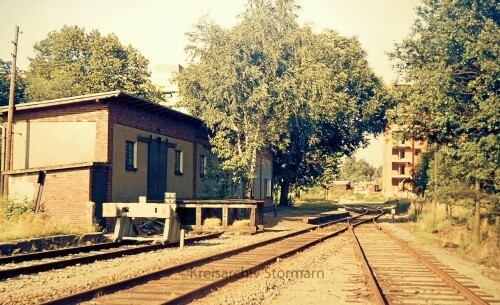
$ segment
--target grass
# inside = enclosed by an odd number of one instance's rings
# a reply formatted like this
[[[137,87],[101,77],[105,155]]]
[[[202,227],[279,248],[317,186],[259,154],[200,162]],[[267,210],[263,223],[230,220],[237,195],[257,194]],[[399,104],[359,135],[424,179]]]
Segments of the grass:
[[[290,208],[299,212],[302,211],[315,211],[320,212],[334,210],[342,207],[342,202],[350,202],[377,203],[382,203],[387,200],[379,193],[370,193],[366,194],[356,193],[352,191],[344,191],[338,190],[334,191],[330,190],[327,193],[323,187],[315,186],[301,191],[299,197],[292,197],[292,205]],[[283,207],[279,208],[283,210]]]
[[[361,193],[356,193],[350,190],[349,191],[339,190],[331,190],[327,191],[323,188],[316,186],[304,190],[300,192],[300,201],[305,200],[323,200],[327,202],[330,201],[337,201],[341,200],[348,201],[376,202],[383,202],[386,200],[380,192],[363,194]]]
[[[56,235],[71,234],[80,234],[89,233],[97,231],[97,226],[93,225],[88,225],[84,226],[54,220],[44,213],[34,213],[31,208],[32,204],[26,201],[13,201],[4,199],[0,199],[0,242],[2,242],[19,239],[25,239]]]
[[[340,207],[341,207],[338,203],[338,202],[333,200],[329,200],[321,199],[323,200],[307,199],[302,199],[297,201],[296,201],[294,205],[294,208],[299,210],[318,211],[326,211],[336,209]]]
[[[211,218],[206,218],[203,223],[204,226],[221,226],[222,222],[220,218],[214,217],[209,217]]]
[[[479,246],[474,244],[474,229],[473,216],[470,210],[458,205],[453,207],[453,218],[447,217],[446,212],[446,206],[438,203],[435,218],[432,204],[428,203],[423,206],[422,212],[418,216],[412,227],[416,234],[440,247],[447,247],[447,245],[454,245],[458,247],[459,254],[477,263],[500,268],[500,257],[499,249],[496,248],[496,235],[494,225],[488,223],[488,219],[483,217],[480,228],[482,242]],[[411,206],[408,214],[410,219],[415,219],[415,207]]]
[[[244,220],[236,220],[233,222],[233,226],[236,227],[243,227],[250,226],[250,220],[246,219],[242,219]]]
[[[395,205],[396,214],[404,214],[408,213],[411,203],[410,199],[406,198],[392,198],[390,199],[385,201],[384,203],[390,205]]]

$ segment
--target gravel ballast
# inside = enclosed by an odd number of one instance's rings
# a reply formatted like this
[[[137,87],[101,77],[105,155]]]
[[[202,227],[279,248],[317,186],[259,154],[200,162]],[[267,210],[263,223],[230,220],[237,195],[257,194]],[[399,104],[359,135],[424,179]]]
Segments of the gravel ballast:
[[[292,256],[270,265],[267,269],[260,271],[258,276],[244,278],[227,285],[194,302],[194,304],[298,304],[371,304],[370,295],[359,263],[356,257],[348,234],[342,234]],[[222,252],[231,249],[283,235],[295,230],[310,227],[301,221],[299,217],[282,215],[278,219],[266,217],[269,228],[266,232],[250,236],[240,236],[226,235],[219,239],[203,241],[181,249],[171,248],[141,254],[76,266],[8,279],[0,282],[0,304],[36,304],[93,288],[188,261]],[[410,246],[428,251],[442,262],[464,275],[469,277],[486,292],[500,299],[500,283],[482,275],[481,271],[485,268],[456,257],[444,249],[434,247],[416,237],[401,224],[383,223],[383,228],[392,232],[397,236],[408,242]]]
[[[141,254],[96,262],[86,265],[80,265],[28,275],[24,275],[0,281],[0,304],[36,304],[87,290],[161,269],[196,259],[216,254],[225,251],[283,235],[295,230],[309,227],[311,226],[292,219],[278,221],[270,231],[254,235],[227,235],[221,238],[199,242],[194,245],[186,246],[182,251],[178,248],[169,248]]]

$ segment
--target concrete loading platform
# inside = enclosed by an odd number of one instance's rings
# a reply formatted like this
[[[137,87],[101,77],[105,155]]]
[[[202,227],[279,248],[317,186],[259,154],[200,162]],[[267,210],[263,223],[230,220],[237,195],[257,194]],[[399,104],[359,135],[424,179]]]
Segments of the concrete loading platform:
[[[344,210],[340,210],[336,211],[331,211],[320,213],[319,215],[311,217],[307,217],[303,218],[303,222],[309,224],[318,224],[326,222],[340,219],[345,218],[350,216],[350,213]]]

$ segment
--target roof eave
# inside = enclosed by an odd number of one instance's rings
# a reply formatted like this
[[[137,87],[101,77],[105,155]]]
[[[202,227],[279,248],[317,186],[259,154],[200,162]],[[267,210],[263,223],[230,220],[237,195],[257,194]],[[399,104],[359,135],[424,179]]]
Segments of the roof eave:
[[[127,95],[121,91],[111,91],[107,92],[92,94],[70,97],[37,102],[25,103],[17,104],[14,106],[16,111],[36,109],[39,108],[58,106],[63,105],[94,100],[98,101],[102,99],[105,99],[113,97],[118,97],[121,95]],[[0,114],[8,112],[8,106],[0,107]]]

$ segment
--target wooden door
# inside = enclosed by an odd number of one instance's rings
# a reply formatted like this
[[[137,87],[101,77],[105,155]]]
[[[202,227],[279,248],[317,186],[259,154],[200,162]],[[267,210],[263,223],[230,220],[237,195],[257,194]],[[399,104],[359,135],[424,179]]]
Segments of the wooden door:
[[[166,192],[167,176],[167,154],[168,140],[162,141],[160,137],[156,139],[152,139],[148,144],[148,159],[147,192],[147,199],[150,201],[164,201],[164,193]]]

